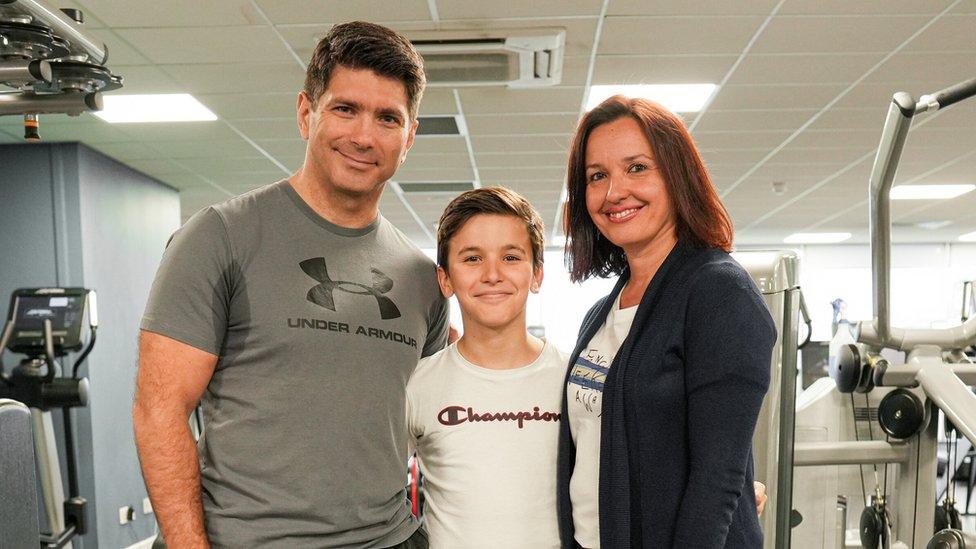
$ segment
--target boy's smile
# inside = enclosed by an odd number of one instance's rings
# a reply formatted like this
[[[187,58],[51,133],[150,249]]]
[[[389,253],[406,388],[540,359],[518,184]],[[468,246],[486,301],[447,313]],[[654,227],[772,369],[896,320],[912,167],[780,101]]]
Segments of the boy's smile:
[[[525,306],[529,292],[537,292],[542,279],[542,269],[533,272],[532,246],[525,222],[514,216],[489,214],[478,214],[467,221],[450,240],[447,272],[438,267],[438,276],[444,296],[456,295],[460,304],[465,332],[478,328],[501,329],[517,324],[524,331]]]

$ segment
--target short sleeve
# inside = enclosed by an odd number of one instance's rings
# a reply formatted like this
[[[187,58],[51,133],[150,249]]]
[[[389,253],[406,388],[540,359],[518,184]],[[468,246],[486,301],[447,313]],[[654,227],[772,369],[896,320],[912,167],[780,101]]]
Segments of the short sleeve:
[[[443,297],[438,293],[437,302],[432,306],[430,318],[428,320],[428,329],[427,336],[421,356],[426,357],[435,354],[447,346],[450,326],[449,311],[449,305],[447,299]]]
[[[212,208],[206,208],[195,215],[179,230],[170,239],[155,277],[141,324],[141,329],[172,338],[214,355],[219,355],[227,328],[228,313],[234,278],[232,252],[225,226],[218,212]]]

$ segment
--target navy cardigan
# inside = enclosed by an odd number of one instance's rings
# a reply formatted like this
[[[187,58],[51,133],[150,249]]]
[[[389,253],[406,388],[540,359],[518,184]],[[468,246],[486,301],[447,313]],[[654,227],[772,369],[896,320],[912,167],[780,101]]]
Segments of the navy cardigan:
[[[752,435],[769,381],[771,353],[777,332],[763,298],[747,272],[724,251],[678,243],[655,274],[640,302],[630,332],[614,358],[605,381],[601,422],[599,498],[600,541],[602,549],[673,548],[761,548],[763,539],[756,512],[753,478]],[[563,390],[563,419],[560,423],[558,466],[558,510],[560,535],[564,549],[576,548],[569,486],[577,452],[570,432],[566,394]],[[611,294],[598,301],[586,315],[569,367],[599,329],[630,273],[624,272]]]

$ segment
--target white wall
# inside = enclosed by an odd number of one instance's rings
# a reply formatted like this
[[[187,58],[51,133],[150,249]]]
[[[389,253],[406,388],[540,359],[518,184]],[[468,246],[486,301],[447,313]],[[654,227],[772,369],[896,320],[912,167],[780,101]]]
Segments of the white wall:
[[[917,328],[944,327],[958,324],[960,320],[963,281],[976,279],[976,244],[912,244],[894,245],[892,250],[891,301],[892,324],[898,327]],[[847,319],[854,321],[871,319],[873,314],[870,248],[866,245],[811,245],[794,248],[800,256],[800,282],[813,322],[813,340],[830,340],[832,314],[831,301],[839,297],[847,301]]]

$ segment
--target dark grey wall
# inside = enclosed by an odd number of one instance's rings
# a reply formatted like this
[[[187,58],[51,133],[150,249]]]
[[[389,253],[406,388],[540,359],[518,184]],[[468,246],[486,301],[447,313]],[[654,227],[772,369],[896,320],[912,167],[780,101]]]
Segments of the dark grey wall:
[[[152,535],[155,528],[153,516],[142,514],[142,501],[146,494],[133,445],[130,410],[134,385],[138,325],[151,281],[169,235],[180,225],[178,192],[79,144],[0,145],[0,306],[5,318],[9,294],[16,287],[56,285],[88,287],[97,290],[100,325],[97,344],[82,372],[91,381],[91,404],[87,409],[75,409],[79,460],[80,491],[92,503],[92,531],[75,547],[125,547]],[[128,505],[136,509],[136,520],[126,525],[119,525],[118,508]],[[4,362],[9,365],[13,357],[7,355]]]

